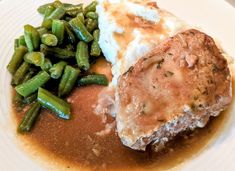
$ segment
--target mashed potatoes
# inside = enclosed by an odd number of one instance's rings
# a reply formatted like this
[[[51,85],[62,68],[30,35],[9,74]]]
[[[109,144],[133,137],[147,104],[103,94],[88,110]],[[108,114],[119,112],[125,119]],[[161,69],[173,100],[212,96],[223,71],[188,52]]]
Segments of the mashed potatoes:
[[[102,50],[106,59],[112,63],[112,70],[113,78],[112,85],[116,86],[118,77],[125,72],[141,57],[153,49],[155,46],[168,37],[172,36],[181,30],[185,29],[186,25],[183,22],[173,15],[164,10],[158,8],[156,2],[152,0],[99,0],[99,3],[97,7],[97,11],[99,15],[99,19],[100,37],[99,43]]]

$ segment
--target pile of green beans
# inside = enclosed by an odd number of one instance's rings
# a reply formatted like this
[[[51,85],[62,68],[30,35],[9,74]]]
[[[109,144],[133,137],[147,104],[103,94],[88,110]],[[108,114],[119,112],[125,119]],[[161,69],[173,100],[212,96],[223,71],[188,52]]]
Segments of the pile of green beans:
[[[12,102],[18,111],[23,111],[24,107],[29,106],[24,114],[23,118],[18,128],[18,132],[22,133],[29,132],[36,120],[40,115],[41,108],[45,108],[52,111],[56,117],[67,120],[71,118],[71,110],[70,105],[66,99],[71,93],[74,88],[94,84],[108,86],[108,80],[105,75],[90,72],[90,67],[94,64],[97,59],[102,57],[102,52],[99,46],[98,14],[96,12],[96,8],[97,2],[95,1],[85,7],[81,4],[75,5],[61,2],[57,0],[51,3],[45,4],[38,8],[38,12],[43,15],[43,20],[41,26],[37,27],[28,24],[24,26],[24,30],[22,35],[15,39],[14,44],[14,53],[7,67],[12,76],[12,85],[16,92]]]

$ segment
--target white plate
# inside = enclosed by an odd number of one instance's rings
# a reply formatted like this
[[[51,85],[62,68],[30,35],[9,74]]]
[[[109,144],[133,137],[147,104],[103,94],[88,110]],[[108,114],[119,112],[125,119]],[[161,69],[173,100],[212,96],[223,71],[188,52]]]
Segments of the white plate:
[[[15,131],[10,109],[10,74],[6,71],[6,66],[13,52],[13,39],[22,34],[23,29],[23,25],[28,23],[34,25],[39,25],[42,19],[36,10],[39,5],[51,1],[45,0],[0,0],[0,70],[0,150],[0,171],[11,170],[11,171],[26,170],[45,170],[45,167],[40,163],[33,159],[21,149],[17,143],[17,139],[15,135]],[[227,53],[235,58],[235,9],[223,0],[179,0],[175,1],[171,0],[159,0],[159,6],[170,11],[190,24],[202,28],[207,33],[219,40],[222,46]],[[189,161],[182,166],[182,170],[235,170],[235,106],[234,104],[232,111],[222,133],[213,144],[212,144],[198,156]],[[79,2],[73,0],[74,3]],[[36,151],[34,155],[38,155]]]

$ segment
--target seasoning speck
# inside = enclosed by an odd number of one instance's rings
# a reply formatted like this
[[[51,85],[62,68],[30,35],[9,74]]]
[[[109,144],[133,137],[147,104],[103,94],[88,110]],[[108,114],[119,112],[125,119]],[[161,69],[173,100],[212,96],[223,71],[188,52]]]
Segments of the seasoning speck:
[[[164,63],[164,59],[162,59],[158,61],[157,64],[157,69],[161,69],[162,64]]]
[[[165,77],[170,77],[174,75],[174,73],[169,71],[166,71],[164,74]]]

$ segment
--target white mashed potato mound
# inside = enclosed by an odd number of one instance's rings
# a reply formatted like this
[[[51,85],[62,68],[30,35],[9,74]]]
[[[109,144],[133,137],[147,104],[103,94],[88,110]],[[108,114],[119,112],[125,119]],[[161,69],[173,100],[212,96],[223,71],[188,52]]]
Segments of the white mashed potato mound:
[[[99,21],[100,35],[99,44],[103,52],[106,59],[112,64],[112,68],[113,80],[111,86],[116,86],[118,77],[122,74],[126,72],[139,58],[143,56],[154,48],[158,44],[165,39],[169,37],[186,28],[186,24],[176,17],[168,12],[164,10],[157,8],[156,1],[150,0],[98,0],[97,12],[99,16]]]

